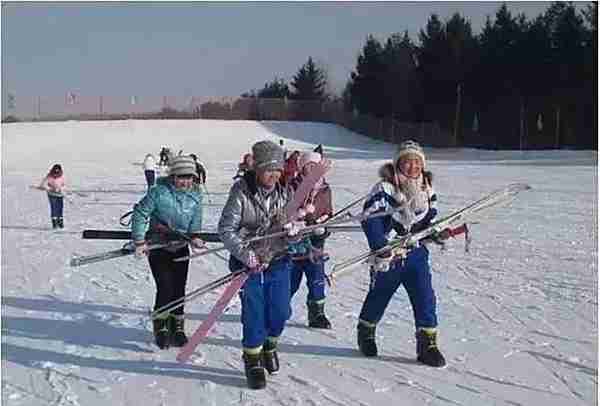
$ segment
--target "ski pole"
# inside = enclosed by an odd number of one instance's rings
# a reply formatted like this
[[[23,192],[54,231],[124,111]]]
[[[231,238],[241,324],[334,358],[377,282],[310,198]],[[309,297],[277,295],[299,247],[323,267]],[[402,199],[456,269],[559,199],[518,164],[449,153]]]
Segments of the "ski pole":
[[[205,183],[202,183],[202,186],[206,195],[208,196],[208,200],[209,204],[212,204],[213,202],[211,198],[210,197],[210,193],[209,193]]]
[[[119,249],[101,253],[84,256],[77,256],[72,258],[70,262],[70,267],[75,267],[119,257],[131,255],[135,253],[135,249],[129,244],[127,244]],[[148,246],[148,251],[163,248],[177,246],[183,243],[182,241],[170,241],[172,242],[164,243],[152,244]]]
[[[228,283],[241,273],[246,271],[240,270],[229,274],[202,286],[183,296],[168,303],[153,311],[151,314],[152,319],[158,319],[189,302],[219,287]]]
[[[340,209],[330,217],[330,220],[335,218],[339,216],[341,214],[345,212],[355,206],[363,200],[368,197],[368,194],[365,195],[360,197],[352,202],[341,209]]]
[[[387,216],[399,211],[402,207],[397,207],[381,212],[369,215],[365,215],[363,214],[354,216],[350,215],[332,220],[328,220],[323,223],[316,224],[304,227],[294,238],[300,238],[309,236],[317,229],[322,228],[326,228],[329,226],[351,222],[361,222],[369,219]],[[289,235],[289,231],[285,230],[261,236],[252,237],[243,241],[242,244],[247,244],[268,239],[284,237]],[[179,262],[221,251],[226,250],[225,246],[210,249],[190,255],[174,259],[173,262]]]

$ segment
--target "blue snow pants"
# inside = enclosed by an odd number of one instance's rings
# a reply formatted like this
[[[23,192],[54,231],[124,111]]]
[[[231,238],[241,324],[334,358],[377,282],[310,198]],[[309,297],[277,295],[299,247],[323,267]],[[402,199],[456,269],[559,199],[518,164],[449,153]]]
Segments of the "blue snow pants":
[[[402,261],[395,261],[387,272],[372,272],[370,288],[362,307],[360,314],[360,319],[375,324],[380,321],[392,297],[402,283],[408,295],[413,311],[416,328],[423,327],[437,327],[436,298],[432,285],[432,279],[429,264],[429,254],[427,248],[419,247],[410,252],[407,258]]]
[[[52,195],[48,194],[48,196],[50,207],[50,211],[51,217],[63,217],[63,197],[61,196]]]
[[[293,297],[298,290],[302,281],[303,275],[306,275],[306,282],[308,290],[307,301],[317,301],[325,298],[325,283],[324,262],[320,261],[316,263],[311,262],[308,258],[302,260],[292,261],[292,265],[290,278],[291,282],[291,297]]]
[[[244,348],[255,348],[263,345],[267,337],[279,337],[282,333],[289,317],[290,301],[290,279],[291,257],[287,255],[281,258],[273,260],[264,272],[250,275],[240,293],[242,308],[241,320],[243,329],[242,344]],[[239,261],[230,261],[231,269],[236,270],[241,268]]]

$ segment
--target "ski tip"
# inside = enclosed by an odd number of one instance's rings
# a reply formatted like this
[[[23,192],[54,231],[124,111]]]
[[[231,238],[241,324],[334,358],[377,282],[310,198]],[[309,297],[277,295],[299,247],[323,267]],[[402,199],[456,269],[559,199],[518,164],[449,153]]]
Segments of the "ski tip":
[[[178,355],[177,353],[176,360],[180,363],[186,363],[189,357],[187,354],[183,354],[181,351]]]
[[[528,184],[524,183],[512,183],[514,184],[510,184],[508,188],[512,191],[517,192],[534,189]]]

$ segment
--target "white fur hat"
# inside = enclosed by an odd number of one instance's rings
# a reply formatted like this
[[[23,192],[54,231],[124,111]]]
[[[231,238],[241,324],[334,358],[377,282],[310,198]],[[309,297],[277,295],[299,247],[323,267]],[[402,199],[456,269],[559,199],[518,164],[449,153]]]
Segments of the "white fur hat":
[[[421,146],[416,142],[411,140],[403,141],[399,146],[398,151],[396,158],[394,162],[396,166],[402,157],[412,154],[418,156],[422,161],[424,169],[426,165],[426,158],[423,150]]]
[[[310,151],[312,152],[303,152],[300,156],[298,161],[299,169],[301,169],[307,164],[311,162],[318,163],[322,162],[321,161],[321,156],[318,152],[314,152]]]

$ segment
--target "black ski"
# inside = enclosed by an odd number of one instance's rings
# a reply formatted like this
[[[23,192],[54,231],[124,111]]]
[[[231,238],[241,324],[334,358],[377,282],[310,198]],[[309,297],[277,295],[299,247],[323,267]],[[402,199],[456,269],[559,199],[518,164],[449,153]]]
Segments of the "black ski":
[[[83,230],[82,237],[84,239],[99,239],[122,240],[131,240],[131,231],[127,230],[103,230],[87,229]],[[198,235],[204,242],[222,242],[216,232],[203,232]],[[160,240],[180,240],[181,236],[175,233],[171,235],[167,235],[166,238],[161,236]]]

